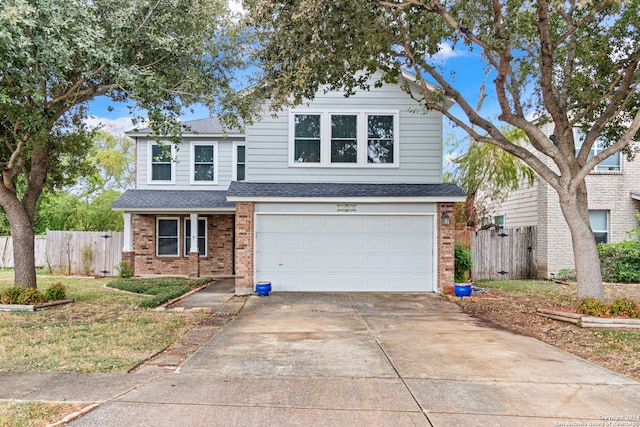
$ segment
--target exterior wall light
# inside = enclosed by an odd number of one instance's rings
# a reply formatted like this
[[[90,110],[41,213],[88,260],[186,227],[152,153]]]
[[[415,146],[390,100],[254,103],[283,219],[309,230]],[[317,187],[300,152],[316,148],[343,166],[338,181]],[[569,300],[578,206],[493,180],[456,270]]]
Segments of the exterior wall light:
[[[450,219],[449,215],[446,211],[442,213],[441,218],[442,225],[449,225],[450,223]]]

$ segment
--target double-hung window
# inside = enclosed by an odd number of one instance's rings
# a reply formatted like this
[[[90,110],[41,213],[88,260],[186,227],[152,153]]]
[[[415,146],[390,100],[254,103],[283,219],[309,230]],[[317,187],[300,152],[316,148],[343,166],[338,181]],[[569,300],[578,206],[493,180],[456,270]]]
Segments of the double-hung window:
[[[173,146],[171,145],[162,145],[155,143],[151,143],[149,153],[150,158],[149,167],[149,183],[174,183],[174,177]]]
[[[156,229],[157,243],[156,241],[157,252],[157,256],[179,256],[179,220],[176,218],[157,218]]]
[[[311,111],[297,112],[293,111],[290,117],[290,166],[375,167],[398,166],[398,112],[376,111]]]
[[[595,237],[596,243],[608,243],[608,210],[589,210],[589,218],[591,226],[593,232]]]
[[[593,170],[600,172],[604,171],[617,172],[621,171],[621,156],[620,152],[617,152],[607,158],[596,166]],[[604,143],[601,139],[596,139],[590,150],[588,157],[588,161],[605,149],[606,147]],[[580,128],[574,128],[574,136],[576,155],[578,154],[584,140],[585,136]]]
[[[244,181],[246,178],[246,146],[243,144],[234,143],[233,160],[233,175],[232,177],[233,181]]]
[[[217,144],[215,143],[195,142],[191,144],[191,157],[192,161],[191,166],[191,184],[216,184],[218,176],[217,159]]]
[[[207,224],[206,219],[202,219],[198,219],[198,247],[199,253],[201,257],[207,257]],[[191,246],[191,220],[187,218],[185,221],[185,237],[184,250],[185,256],[188,256]]]

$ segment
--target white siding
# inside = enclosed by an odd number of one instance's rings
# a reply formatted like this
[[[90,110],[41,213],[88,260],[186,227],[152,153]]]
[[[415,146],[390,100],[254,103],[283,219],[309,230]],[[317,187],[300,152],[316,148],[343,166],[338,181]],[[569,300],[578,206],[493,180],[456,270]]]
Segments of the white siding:
[[[442,170],[442,118],[439,113],[431,112],[426,114],[411,112],[419,106],[397,85],[384,85],[383,87],[359,92],[346,99],[341,92],[319,93],[315,100],[305,106],[296,107],[295,111],[313,110],[368,111],[376,110],[399,111],[399,167],[376,168],[372,167],[293,167],[289,165],[289,111],[279,112],[277,118],[265,109],[261,120],[246,128],[248,172],[246,180],[256,182],[333,182],[356,183],[440,183]]]

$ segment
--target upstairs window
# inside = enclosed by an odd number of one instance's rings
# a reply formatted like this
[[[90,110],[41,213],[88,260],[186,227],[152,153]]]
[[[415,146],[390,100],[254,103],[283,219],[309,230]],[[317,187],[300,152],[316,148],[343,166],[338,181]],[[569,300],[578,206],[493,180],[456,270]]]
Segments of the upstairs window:
[[[316,112],[292,113],[290,123],[290,166],[298,166],[373,167],[398,166],[398,112],[350,112],[337,111],[333,112]]]
[[[294,158],[296,163],[320,163],[321,149],[321,138],[320,115],[316,114],[296,114],[294,120]]]
[[[164,146],[153,143],[150,146],[150,182],[160,182],[164,183],[169,182],[173,182],[174,175],[173,168],[174,163],[172,158],[173,154],[173,146]]]
[[[331,115],[331,163],[357,163],[358,159],[357,120],[357,115]]]
[[[192,161],[191,168],[191,184],[217,184],[217,144],[213,143],[191,143],[191,157]]]
[[[621,156],[619,151],[607,158],[595,167],[594,170],[599,172],[604,171],[618,172],[621,171]],[[606,148],[603,141],[597,138],[590,150],[588,158],[590,160]],[[585,136],[579,128],[574,128],[574,137],[576,152],[577,155],[583,143]]]
[[[232,177],[234,181],[244,181],[246,178],[246,146],[241,144],[234,144],[233,163],[233,177]]]

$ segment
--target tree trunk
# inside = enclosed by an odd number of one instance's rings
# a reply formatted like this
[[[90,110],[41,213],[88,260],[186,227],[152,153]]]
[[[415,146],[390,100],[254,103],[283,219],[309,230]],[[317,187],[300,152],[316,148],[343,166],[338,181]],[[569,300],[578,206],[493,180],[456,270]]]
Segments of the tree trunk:
[[[589,222],[586,185],[584,182],[575,194],[560,194],[560,206],[571,233],[576,271],[577,287],[577,295],[579,299],[594,298],[604,301],[604,290],[596,241]]]
[[[32,224],[28,219],[25,212],[21,212],[18,216],[18,220],[10,220],[13,239],[14,269],[14,285],[29,288],[37,288],[37,281],[35,267],[34,238],[35,235]]]

